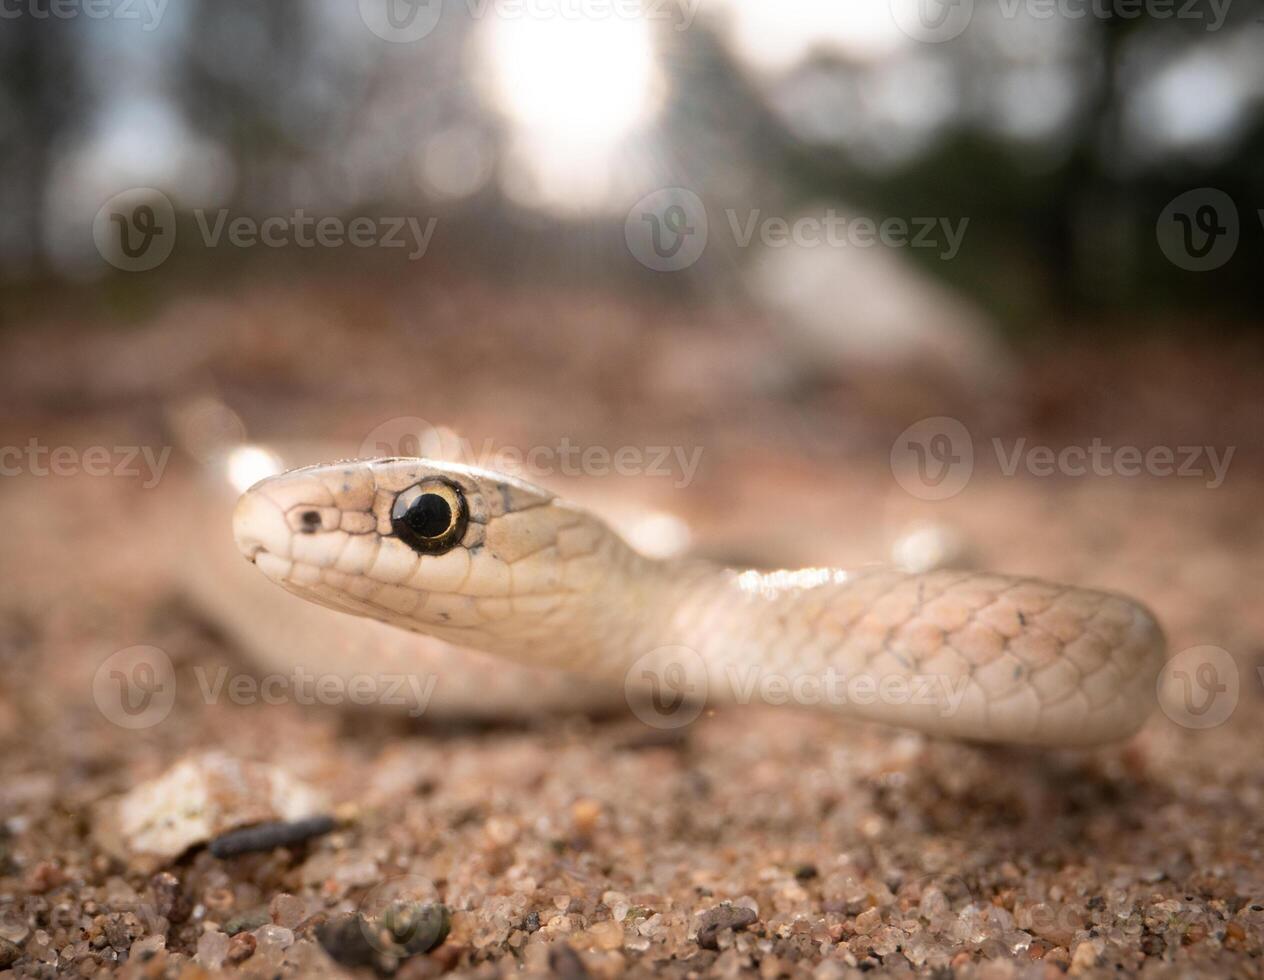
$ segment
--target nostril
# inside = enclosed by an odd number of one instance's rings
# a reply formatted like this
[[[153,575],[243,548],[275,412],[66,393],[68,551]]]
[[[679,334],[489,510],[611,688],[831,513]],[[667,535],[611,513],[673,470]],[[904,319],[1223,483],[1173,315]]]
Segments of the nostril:
[[[302,533],[312,534],[321,528],[321,516],[319,512],[315,510],[309,510],[303,512],[300,516],[300,529]]]

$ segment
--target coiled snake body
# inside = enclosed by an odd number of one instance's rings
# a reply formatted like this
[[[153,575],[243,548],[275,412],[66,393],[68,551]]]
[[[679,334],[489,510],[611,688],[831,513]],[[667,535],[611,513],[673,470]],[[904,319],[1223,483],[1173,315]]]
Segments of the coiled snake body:
[[[858,570],[741,571],[696,561],[650,559],[637,553],[597,517],[517,479],[468,467],[417,459],[394,458],[307,467],[264,479],[242,495],[233,517],[237,547],[269,580],[310,601],[537,667],[557,668],[589,676],[615,690],[674,678],[672,685],[716,701],[773,700],[814,704],[849,716],[961,738],[1064,746],[1093,744],[1126,737],[1142,724],[1154,703],[1154,684],[1164,656],[1163,636],[1150,612],[1128,597],[1009,576],[947,570],[916,574],[878,567]]]

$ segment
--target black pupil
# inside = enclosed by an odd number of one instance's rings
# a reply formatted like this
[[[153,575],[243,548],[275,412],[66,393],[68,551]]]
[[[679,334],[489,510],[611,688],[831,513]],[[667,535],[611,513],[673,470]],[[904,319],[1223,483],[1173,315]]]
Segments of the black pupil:
[[[411,504],[402,519],[412,531],[424,538],[438,537],[448,530],[451,524],[452,514],[448,501],[442,495],[431,493],[423,493]]]

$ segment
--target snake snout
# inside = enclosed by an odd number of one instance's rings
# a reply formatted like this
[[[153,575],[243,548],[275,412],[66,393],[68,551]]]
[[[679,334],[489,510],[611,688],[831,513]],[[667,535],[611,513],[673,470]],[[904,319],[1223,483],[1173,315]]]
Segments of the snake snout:
[[[233,514],[233,533],[238,548],[244,557],[254,563],[261,552],[281,558],[289,558],[291,532],[283,512],[274,502],[261,493],[248,492],[239,499]]]

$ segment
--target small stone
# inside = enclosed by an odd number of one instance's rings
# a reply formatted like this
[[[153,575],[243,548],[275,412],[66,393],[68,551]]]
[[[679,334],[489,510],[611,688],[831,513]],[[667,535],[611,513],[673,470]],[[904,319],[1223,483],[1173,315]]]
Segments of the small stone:
[[[164,935],[159,934],[148,936],[133,943],[129,951],[129,958],[144,962],[152,958],[160,951],[165,949],[166,939]]]
[[[871,933],[881,925],[882,918],[880,910],[876,908],[870,908],[861,913],[855,920],[855,927],[857,932],[862,935],[867,935]]]
[[[279,926],[268,924],[260,927],[252,933],[256,940],[256,949],[252,960],[257,962],[257,966],[270,974],[279,970],[285,960],[285,950],[293,944],[293,931]]]
[[[258,942],[251,932],[241,932],[231,939],[225,960],[231,964],[240,964],[253,956]]]
[[[47,861],[41,861],[29,870],[24,881],[27,890],[36,894],[42,894],[65,883],[66,878],[63,872],[54,863]]]
[[[595,948],[603,950],[615,950],[622,947],[624,939],[624,931],[621,924],[612,920],[605,920],[591,926],[587,932]]]
[[[589,798],[581,798],[572,805],[572,820],[576,833],[583,837],[589,837],[595,829],[602,812],[602,806],[599,801]]]
[[[1094,968],[1098,960],[1098,954],[1092,943],[1085,941],[1077,944],[1070,963],[1069,974],[1078,975]]]
[[[25,941],[30,932],[29,927],[25,919],[16,908],[11,907],[0,910],[0,938],[19,945]],[[84,911],[88,912],[86,906]]]
[[[215,750],[186,758],[155,779],[137,785],[122,796],[105,801],[94,811],[93,834],[107,852],[138,867],[155,867],[172,860],[193,846],[206,842],[236,828],[269,821],[296,821],[324,813],[329,809],[323,794],[303,784],[279,767],[237,759]]]
[[[157,914],[175,923],[183,922],[187,920],[191,911],[191,904],[183,894],[179,879],[169,872],[161,872],[150,878],[150,887],[154,896],[154,906]]]
[[[757,920],[757,914],[750,908],[724,903],[707,911],[702,914],[697,934],[697,943],[701,948],[719,950],[719,934],[728,928],[735,931],[747,928]]]
[[[297,927],[307,916],[307,903],[293,894],[281,893],[273,897],[269,905],[269,913],[274,924],[291,930]]]
[[[317,940],[329,956],[341,965],[353,967],[370,965],[374,963],[378,952],[370,941],[359,915],[343,915],[325,922],[316,928]]]
[[[224,925],[224,932],[231,937],[240,933],[252,931],[270,922],[271,917],[267,908],[259,907],[232,917]]]
[[[1048,950],[1043,958],[1043,961],[1060,967],[1064,970],[1070,967],[1071,960],[1069,952],[1063,947],[1057,946]]]
[[[420,903],[401,901],[394,903],[386,909],[381,918],[381,926],[385,929],[390,940],[407,956],[428,952],[445,941],[451,929],[451,917],[447,907],[439,903]]]
[[[227,957],[232,940],[227,934],[217,931],[210,931],[202,933],[198,940],[195,956],[195,963],[209,970],[219,970]]]
[[[0,970],[7,969],[22,955],[22,949],[15,943],[7,939],[0,938]]]

